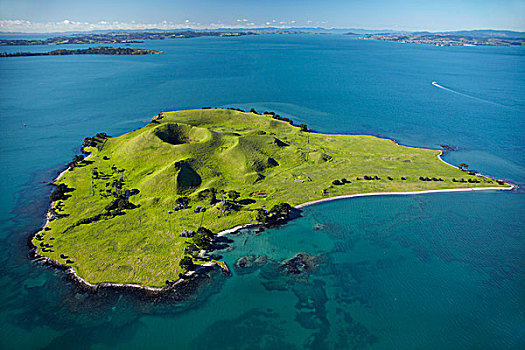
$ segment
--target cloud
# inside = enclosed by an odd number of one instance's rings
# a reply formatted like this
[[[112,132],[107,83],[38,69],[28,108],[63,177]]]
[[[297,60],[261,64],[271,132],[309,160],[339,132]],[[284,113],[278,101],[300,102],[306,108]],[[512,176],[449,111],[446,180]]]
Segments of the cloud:
[[[192,22],[186,18],[183,23],[176,23],[166,20],[156,23],[139,23],[135,21],[125,22],[101,20],[93,23],[76,21],[70,19],[66,19],[56,22],[33,22],[21,19],[7,20],[0,20],[0,32],[48,33],[75,31],[80,32],[84,31],[105,30],[146,30],[150,29],[173,30],[186,28],[199,29],[205,29],[238,28],[274,26],[279,23],[279,27],[284,28],[289,27],[295,23],[295,21],[286,22],[278,22],[274,20],[257,23],[244,18],[235,20],[234,24],[216,23],[212,23],[204,24]]]

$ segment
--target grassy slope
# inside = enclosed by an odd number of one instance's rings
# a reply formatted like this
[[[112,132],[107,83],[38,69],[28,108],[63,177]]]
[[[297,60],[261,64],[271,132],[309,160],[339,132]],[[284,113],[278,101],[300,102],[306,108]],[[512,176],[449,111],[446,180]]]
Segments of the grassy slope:
[[[180,270],[178,263],[183,254],[186,239],[177,236],[184,229],[197,229],[202,216],[188,209],[168,214],[177,199],[178,173],[173,162],[191,158],[187,163],[201,176],[202,184],[190,194],[191,206],[202,205],[209,209],[204,214],[203,226],[217,232],[241,224],[252,222],[257,208],[268,208],[280,202],[287,202],[294,205],[322,198],[321,190],[327,190],[329,197],[346,194],[498,186],[495,182],[474,184],[451,182],[452,178],[477,178],[437,160],[440,151],[399,146],[392,141],[369,136],[336,136],[305,133],[287,123],[264,116],[228,110],[194,110],[165,113],[159,124],[153,123],[133,132],[108,140],[101,151],[92,147],[92,164],[69,171],[58,181],[76,189],[70,198],[64,201],[64,212],[70,216],[50,222],[44,241],[52,244],[54,252],[39,252],[64,264],[59,254],[69,255],[79,276],[92,283],[113,282],[162,286],[167,279],[176,279]],[[79,220],[104,212],[104,208],[112,199],[99,196],[98,191],[106,188],[105,183],[120,177],[126,181],[125,189],[138,188],[140,193],[130,198],[131,202],[141,206],[121,216],[75,227],[64,233],[66,229]],[[196,202],[195,195],[198,191],[210,187],[241,192],[241,198],[254,198],[256,203],[244,206],[241,211],[222,216],[219,210],[205,202]],[[95,180],[95,195],[92,194],[91,173],[95,166],[99,172],[111,175],[107,180]],[[419,176],[440,177],[446,180],[441,182],[423,182],[418,180]],[[332,187],[332,180],[345,177],[353,183]],[[355,179],[364,175],[378,175],[382,180],[367,181]],[[249,197],[256,191],[266,192],[267,196]],[[113,165],[126,171],[117,174],[111,169]],[[272,166],[267,162],[270,156],[280,164]],[[263,180],[255,182],[261,175],[265,176]],[[395,180],[386,180],[389,175]],[[111,159],[103,160],[104,155]]]

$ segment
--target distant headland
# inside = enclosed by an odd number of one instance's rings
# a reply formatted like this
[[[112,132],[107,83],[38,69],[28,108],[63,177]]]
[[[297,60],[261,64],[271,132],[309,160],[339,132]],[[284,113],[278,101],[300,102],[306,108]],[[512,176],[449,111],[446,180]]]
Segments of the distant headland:
[[[407,43],[428,44],[438,46],[525,46],[525,33],[520,32],[506,31],[480,30],[464,31],[433,33],[425,32],[403,33],[391,33],[367,35],[360,37],[360,39],[373,40],[389,41]],[[346,33],[349,35],[355,35],[352,33]]]

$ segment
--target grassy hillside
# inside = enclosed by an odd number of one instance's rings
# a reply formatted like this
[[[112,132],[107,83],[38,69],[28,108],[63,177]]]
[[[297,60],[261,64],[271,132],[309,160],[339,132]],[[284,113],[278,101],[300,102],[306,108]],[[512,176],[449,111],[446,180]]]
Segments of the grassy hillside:
[[[67,199],[56,200],[52,205],[58,219],[51,221],[47,229],[35,237],[34,242],[40,253],[56,261],[73,266],[81,277],[92,283],[113,282],[163,286],[166,280],[175,280],[183,270],[178,264],[192,239],[179,237],[179,232],[206,227],[215,233],[242,224],[254,222],[257,210],[285,202],[296,205],[312,200],[354,193],[409,191],[474,187],[505,186],[488,179],[472,175],[441,162],[437,157],[441,151],[398,146],[392,141],[369,136],[340,136],[309,133],[271,116],[229,110],[204,109],[166,113],[145,127],[115,138],[96,137],[85,149],[93,155],[68,172],[57,182],[72,190],[64,192]],[[177,199],[183,196],[190,198],[190,209],[173,210]],[[227,201],[227,191],[239,191],[240,197]],[[118,196],[127,196],[131,204],[115,201]],[[480,183],[452,182],[453,178],[475,181]],[[198,205],[205,207],[207,212],[193,212]],[[421,181],[420,177],[428,177],[430,181]],[[218,203],[211,204],[214,195]]]

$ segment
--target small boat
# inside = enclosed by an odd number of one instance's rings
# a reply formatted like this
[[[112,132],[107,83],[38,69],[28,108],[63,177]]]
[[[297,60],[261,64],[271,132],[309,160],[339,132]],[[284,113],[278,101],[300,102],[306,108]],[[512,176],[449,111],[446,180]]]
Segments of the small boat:
[[[432,85],[437,86],[439,86],[437,82],[435,80],[434,82],[433,80]]]

